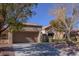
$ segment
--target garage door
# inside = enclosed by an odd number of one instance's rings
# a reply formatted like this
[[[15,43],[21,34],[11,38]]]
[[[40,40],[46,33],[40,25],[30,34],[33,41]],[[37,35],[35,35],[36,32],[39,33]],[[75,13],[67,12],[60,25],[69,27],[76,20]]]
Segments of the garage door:
[[[39,32],[15,32],[14,34],[13,32],[12,40],[13,38],[13,43],[31,43],[32,41],[32,43],[37,41],[38,33]]]

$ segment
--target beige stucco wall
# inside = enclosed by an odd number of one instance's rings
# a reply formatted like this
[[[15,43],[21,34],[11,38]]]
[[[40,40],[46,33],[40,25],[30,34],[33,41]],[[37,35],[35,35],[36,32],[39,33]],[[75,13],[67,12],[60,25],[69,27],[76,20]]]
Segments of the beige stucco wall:
[[[59,39],[59,40],[63,39],[64,32],[54,32],[54,35],[53,39]]]
[[[0,42],[0,47],[8,47],[12,46],[12,42],[11,33],[6,30],[7,31],[2,32],[2,34],[6,34],[6,38],[0,38],[1,39]]]

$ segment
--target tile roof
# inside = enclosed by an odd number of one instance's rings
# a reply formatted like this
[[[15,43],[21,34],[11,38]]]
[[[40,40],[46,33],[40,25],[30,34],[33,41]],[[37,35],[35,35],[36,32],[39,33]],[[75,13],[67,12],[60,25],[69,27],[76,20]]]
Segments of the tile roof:
[[[24,25],[33,26],[41,26],[42,28],[42,25],[40,25],[33,23],[23,23]]]

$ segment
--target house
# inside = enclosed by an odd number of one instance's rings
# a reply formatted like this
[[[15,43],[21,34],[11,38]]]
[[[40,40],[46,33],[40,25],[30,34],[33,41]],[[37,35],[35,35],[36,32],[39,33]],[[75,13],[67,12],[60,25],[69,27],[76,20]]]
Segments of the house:
[[[12,37],[13,43],[33,43],[38,42],[38,39],[37,41],[40,30],[41,32],[42,27],[43,26],[31,23],[23,23],[24,26],[21,31],[16,32],[12,33]]]
[[[11,44],[15,44],[15,43],[41,43],[42,41],[48,41],[48,42],[52,42],[52,38],[53,40],[62,40],[64,36],[65,32],[62,31],[62,32],[54,31],[54,29],[51,27],[51,25],[45,26],[43,27],[41,25],[38,25],[33,23],[23,23],[24,26],[21,31],[18,31],[18,32],[13,32],[12,33],[8,31],[8,29],[2,33],[2,36],[0,37],[0,39],[2,39],[2,40],[0,40],[0,44],[2,44],[2,45],[0,45],[1,46],[4,44],[6,45],[7,44],[11,45]],[[78,35],[76,35],[77,40],[79,42],[79,38]],[[43,34],[46,34],[46,35],[44,35],[43,39],[44,38],[44,40],[41,38],[43,36]],[[76,31],[75,32],[79,33],[79,31],[78,30]],[[45,39],[45,38],[47,38]],[[46,39],[48,39],[46,40]]]
[[[21,31],[13,32],[12,33],[8,31],[8,29],[2,33],[1,39],[3,40],[0,40],[0,43],[5,44],[7,44],[10,43],[8,44],[13,43],[11,44],[18,43],[31,43],[38,42],[38,37],[40,30],[41,32],[42,27],[43,26],[32,23],[23,23],[24,26]]]

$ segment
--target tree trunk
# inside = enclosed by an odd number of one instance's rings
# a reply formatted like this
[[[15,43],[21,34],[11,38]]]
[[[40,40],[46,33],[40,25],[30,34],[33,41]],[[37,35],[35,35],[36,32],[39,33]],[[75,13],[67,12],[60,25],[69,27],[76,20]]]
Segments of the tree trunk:
[[[70,31],[67,31],[67,40],[70,41],[71,41],[70,35]]]
[[[70,31],[67,31],[67,35],[66,33],[67,37],[66,42],[69,46],[73,44],[74,44],[72,40],[71,39],[70,35]]]

